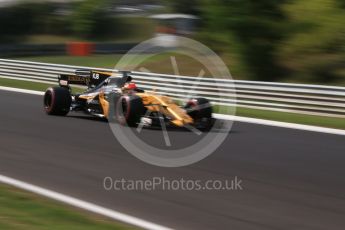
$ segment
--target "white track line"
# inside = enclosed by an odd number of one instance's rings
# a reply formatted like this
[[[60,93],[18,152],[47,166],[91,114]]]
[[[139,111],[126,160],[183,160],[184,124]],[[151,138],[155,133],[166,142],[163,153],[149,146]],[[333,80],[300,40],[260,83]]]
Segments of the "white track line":
[[[44,95],[44,92],[40,91],[36,91],[32,90],[23,89],[8,87],[0,86],[0,90],[15,92],[25,93],[29,94],[38,95]]]
[[[150,222],[116,211],[99,206],[95,204],[91,203],[69,196],[46,189],[18,180],[2,175],[0,175],[0,182],[25,190],[47,197],[67,204],[79,208],[101,215],[132,225],[137,226],[141,228],[153,230],[169,230],[171,229],[151,222]]]
[[[272,126],[276,127],[294,129],[308,131],[323,133],[330,134],[341,135],[345,135],[345,130],[315,126],[299,124],[275,121],[260,119],[246,117],[242,117],[230,115],[218,114],[214,114],[214,117],[219,119],[228,120],[232,120],[241,122],[257,124],[261,125]]]
[[[307,125],[292,123],[275,121],[260,119],[245,117],[236,116],[230,115],[218,114],[214,114],[214,117],[220,119],[228,120],[232,120],[242,122],[257,124],[269,126],[273,126],[277,127],[293,129],[308,131],[338,135],[345,135],[345,130],[330,128],[321,127],[317,126]],[[38,91],[21,89],[9,87],[6,87],[0,86],[0,90],[4,90],[8,91],[24,93],[39,95],[43,95],[44,93],[45,92]]]

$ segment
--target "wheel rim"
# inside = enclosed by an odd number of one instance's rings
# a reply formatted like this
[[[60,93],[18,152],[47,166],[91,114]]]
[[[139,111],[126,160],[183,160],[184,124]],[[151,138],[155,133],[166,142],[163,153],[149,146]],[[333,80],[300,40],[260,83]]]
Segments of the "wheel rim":
[[[121,101],[122,115],[125,119],[126,118],[128,117],[128,110],[127,112],[128,106],[126,98],[123,98]]]
[[[129,103],[129,99],[126,97],[122,97],[117,104],[116,113],[118,122],[123,125],[126,124],[129,114],[129,110],[130,108]]]
[[[45,110],[49,112],[51,110],[52,104],[53,96],[51,91],[47,91],[44,98],[44,106]]]

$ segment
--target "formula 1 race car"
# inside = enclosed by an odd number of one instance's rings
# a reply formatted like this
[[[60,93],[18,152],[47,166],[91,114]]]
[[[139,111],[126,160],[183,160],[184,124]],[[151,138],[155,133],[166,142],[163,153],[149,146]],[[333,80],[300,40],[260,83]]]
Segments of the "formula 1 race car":
[[[47,114],[64,116],[71,111],[77,111],[104,118],[111,122],[117,122],[123,125],[136,126],[141,123],[144,126],[162,125],[162,123],[179,127],[193,126],[199,129],[204,129],[209,127],[212,122],[212,108],[210,102],[204,98],[195,98],[188,101],[184,106],[180,106],[167,96],[160,95],[156,92],[147,92],[137,87],[133,81],[129,71],[120,71],[115,77],[112,72],[107,72],[87,70],[76,70],[75,74],[69,75],[62,74],[58,76],[59,87],[51,87],[47,89],[44,95],[44,109]],[[79,94],[72,94],[70,84],[87,86],[87,90]]]

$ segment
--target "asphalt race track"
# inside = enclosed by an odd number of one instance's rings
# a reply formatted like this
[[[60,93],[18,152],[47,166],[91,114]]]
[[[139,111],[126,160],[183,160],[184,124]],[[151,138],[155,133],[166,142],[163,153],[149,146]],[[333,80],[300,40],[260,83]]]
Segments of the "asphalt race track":
[[[57,117],[45,115],[42,109],[42,97],[38,96],[4,91],[0,91],[0,174],[8,176],[91,202],[159,224],[178,229],[333,229],[345,229],[345,137],[335,135],[241,123],[236,123],[228,138],[214,154],[198,163],[186,167],[176,168],[163,168],[150,165],[140,161],[127,152],[114,138],[107,123],[99,120],[80,117]],[[103,179],[108,176],[119,179],[151,179],[155,177],[163,177],[167,179],[226,180],[236,176],[242,180],[243,190],[231,191],[114,191],[108,191],[103,188]],[[156,130],[150,130],[146,132],[153,139],[163,134]],[[175,132],[171,135],[189,135],[185,132]]]

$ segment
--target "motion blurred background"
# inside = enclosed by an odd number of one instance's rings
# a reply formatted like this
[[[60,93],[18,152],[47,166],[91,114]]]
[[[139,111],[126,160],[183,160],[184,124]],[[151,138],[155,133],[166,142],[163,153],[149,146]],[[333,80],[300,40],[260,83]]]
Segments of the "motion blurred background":
[[[1,149],[1,172],[18,174],[32,182],[37,182],[87,197],[148,219],[170,222],[212,229],[216,226],[246,226],[268,228],[298,226],[302,229],[344,229],[344,183],[343,176],[344,148],[342,136],[321,134],[237,123],[232,139],[207,161],[197,166],[168,171],[140,164],[125,151],[113,153],[114,149],[113,136],[103,131],[109,128],[107,124],[81,119],[60,120],[43,115],[40,98],[33,95],[24,95],[1,91],[2,107],[0,131]],[[24,60],[94,67],[112,68],[127,51],[141,42],[154,37],[165,35],[177,35],[190,37],[206,45],[220,56],[229,68],[234,79],[241,80],[300,83],[345,86],[345,0],[98,0],[0,0],[0,58]],[[341,129],[345,129],[344,91],[338,89],[333,92],[290,91],[268,90],[261,92],[263,86],[255,92],[242,92],[243,107],[237,106],[236,115],[256,118]],[[135,229],[93,214],[86,214],[52,201],[0,183],[0,229],[87,229]],[[172,178],[189,176],[193,179],[203,179],[207,177],[222,178],[231,175],[238,175],[247,179],[249,189],[242,193],[227,195],[221,192],[200,194],[196,193],[170,192],[145,193],[124,191],[121,195],[105,194],[98,183],[104,175],[131,176],[167,175]],[[200,63],[174,51],[174,41],[163,40],[162,46],[166,52],[150,56],[143,64],[144,70],[160,73],[175,74],[171,61],[171,55],[175,55],[180,75],[197,76],[201,68]],[[0,77],[0,86],[12,87],[43,91],[51,84]],[[96,136],[102,138],[100,146],[86,140]],[[334,114],[312,115],[316,111],[330,111]],[[66,134],[66,144],[60,145],[61,133]],[[249,99],[254,106],[245,106]],[[45,130],[54,130],[51,135]]]
[[[315,0],[311,1],[295,0],[257,0],[178,0],[174,1],[164,0],[39,0],[0,0],[0,21],[1,35],[0,58],[12,58],[70,64],[81,64],[102,67],[113,67],[119,57],[132,47],[142,41],[163,34],[171,34],[188,36],[201,42],[208,46],[221,56],[230,69],[234,78],[251,80],[325,84],[334,85],[345,85],[345,5],[343,0]],[[154,72],[172,72],[168,59],[162,55],[149,62],[147,68]],[[193,69],[193,64],[181,57],[178,59],[182,75],[198,74]]]

